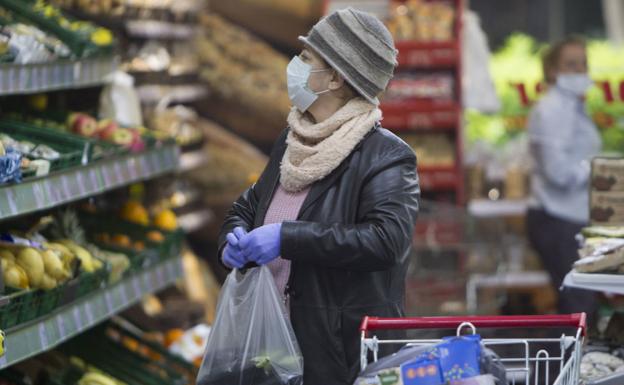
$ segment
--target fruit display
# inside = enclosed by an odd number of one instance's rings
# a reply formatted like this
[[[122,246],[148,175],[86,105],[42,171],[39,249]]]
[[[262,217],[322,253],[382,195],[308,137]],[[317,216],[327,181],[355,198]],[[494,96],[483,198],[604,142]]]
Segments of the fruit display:
[[[175,138],[176,142],[181,146],[188,146],[203,140],[203,134],[201,128],[201,122],[195,111],[185,106],[174,106],[176,107],[161,109],[156,109],[153,113],[148,116],[148,125],[157,137],[168,137]]]
[[[7,385],[44,384],[53,385],[85,385],[176,384],[193,384],[197,369],[181,357],[169,352],[154,334],[127,327],[122,319],[116,322],[108,322],[52,350],[36,356],[0,372],[0,383]]]
[[[38,28],[34,26],[20,23],[15,23],[2,28],[6,35],[0,37],[1,44],[0,55],[0,61],[5,62],[19,64],[41,63],[70,57],[71,53],[68,47],[62,42],[53,36],[48,35]]]
[[[575,262],[574,267],[575,272],[584,273],[619,274],[624,273],[624,228],[613,226],[591,226],[583,229],[580,237],[582,246],[579,252],[579,260]]]
[[[387,22],[388,28],[397,41],[405,40],[422,42],[441,41],[451,41],[454,37],[453,29],[455,24],[455,11],[452,2],[442,1],[408,0],[406,1],[394,1],[391,6],[391,15]]]
[[[67,16],[58,8],[42,0],[27,2],[15,0],[1,0],[0,8],[13,19],[27,20],[32,24],[41,29],[47,34],[53,35],[64,43],[74,57],[85,57],[110,51],[114,43],[113,35],[108,29],[97,26],[89,22],[75,20]],[[63,48],[55,44],[58,50]]]
[[[125,127],[121,127],[114,121],[110,119],[97,120],[88,114],[79,112],[69,114],[67,120],[66,129],[71,132],[89,138],[95,138],[127,148],[134,152],[138,152],[144,150],[146,145],[142,135],[147,134],[147,129],[143,127],[129,128]]]

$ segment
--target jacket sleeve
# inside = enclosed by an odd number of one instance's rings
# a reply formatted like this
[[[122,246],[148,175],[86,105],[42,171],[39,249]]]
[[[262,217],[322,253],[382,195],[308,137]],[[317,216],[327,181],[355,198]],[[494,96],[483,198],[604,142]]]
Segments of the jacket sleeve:
[[[278,165],[282,158],[278,159],[281,153],[280,148],[284,145],[288,130],[284,130],[281,135],[274,144],[268,163],[258,180],[258,182],[254,184],[245,191],[240,196],[233,204],[226,215],[218,237],[218,257],[220,262],[223,250],[227,242],[226,237],[233,229],[240,226],[247,231],[253,230],[258,205],[264,190],[261,186],[265,185],[269,182],[266,177],[267,171],[276,161]]]
[[[374,271],[385,270],[401,262],[411,244],[415,220],[418,212],[418,201],[420,193],[415,158],[412,153],[410,156],[394,160],[376,170],[373,175],[369,176],[363,186],[359,199],[358,222],[354,224],[323,223],[299,221],[283,222],[281,232],[281,254],[284,259],[335,268],[357,271]]]
[[[529,126],[530,151],[535,162],[536,171],[542,174],[546,180],[553,185],[563,189],[573,188],[587,183],[590,175],[589,162],[570,162],[566,148],[569,137],[568,129],[574,125],[573,114],[560,108],[542,109],[535,109],[530,118]]]

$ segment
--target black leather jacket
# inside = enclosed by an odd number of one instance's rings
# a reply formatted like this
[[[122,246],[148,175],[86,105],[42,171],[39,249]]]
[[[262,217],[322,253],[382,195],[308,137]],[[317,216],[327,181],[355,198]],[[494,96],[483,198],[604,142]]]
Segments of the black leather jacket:
[[[291,272],[286,295],[290,296],[291,321],[304,357],[304,385],[341,385],[352,384],[359,369],[360,335],[358,329],[362,317],[366,315],[393,317],[404,316],[405,277],[408,265],[414,225],[418,210],[419,188],[415,155],[412,149],[395,135],[376,125],[350,154],[330,175],[314,184],[304,202],[297,221],[283,222],[281,233],[281,257],[291,261]],[[266,168],[256,184],[251,187],[233,204],[220,233],[219,245],[224,248],[227,233],[239,225],[249,230],[262,225],[280,176],[280,164],[285,148],[286,130],[276,142]]]

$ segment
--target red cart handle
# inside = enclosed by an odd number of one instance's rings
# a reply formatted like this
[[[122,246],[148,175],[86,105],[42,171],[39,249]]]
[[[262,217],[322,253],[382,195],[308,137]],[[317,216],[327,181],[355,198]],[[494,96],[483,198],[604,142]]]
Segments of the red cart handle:
[[[586,313],[576,313],[567,315],[548,315],[526,316],[468,316],[446,317],[424,317],[392,318],[364,317],[359,330],[367,335],[368,331],[379,330],[432,329],[456,329],[463,323],[468,322],[478,328],[527,328],[550,327],[575,327],[580,328],[583,336],[585,336],[586,330]]]

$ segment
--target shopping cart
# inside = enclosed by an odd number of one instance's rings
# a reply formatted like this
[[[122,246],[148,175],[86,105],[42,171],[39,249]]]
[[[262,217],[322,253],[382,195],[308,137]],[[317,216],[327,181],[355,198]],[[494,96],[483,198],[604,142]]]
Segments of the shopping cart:
[[[559,373],[552,385],[578,385],[581,354],[581,350],[586,330],[586,313],[567,315],[519,316],[477,316],[443,317],[385,318],[365,317],[361,324],[361,369],[365,369],[368,363],[369,352],[372,352],[373,360],[377,362],[379,345],[384,344],[394,344],[427,345],[437,343],[441,340],[408,339],[404,340],[381,340],[374,336],[370,337],[369,332],[377,330],[440,329],[456,329],[458,337],[467,327],[474,335],[477,328],[515,329],[524,328],[575,328],[575,334],[568,336],[564,333],[559,338],[504,338],[482,339],[483,344],[498,354],[500,362],[505,366],[509,382],[513,385],[521,383],[528,385],[550,384],[549,380],[551,363],[559,366]]]

